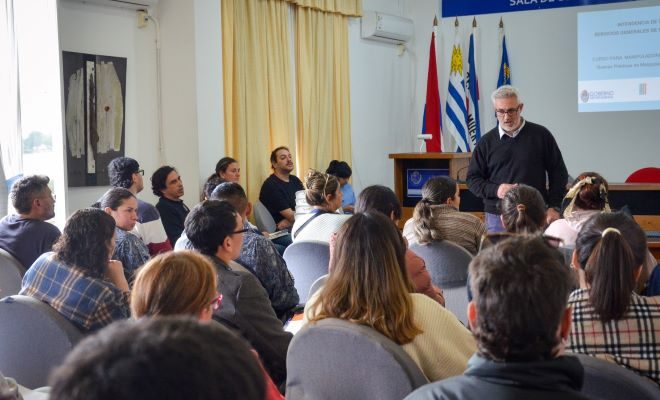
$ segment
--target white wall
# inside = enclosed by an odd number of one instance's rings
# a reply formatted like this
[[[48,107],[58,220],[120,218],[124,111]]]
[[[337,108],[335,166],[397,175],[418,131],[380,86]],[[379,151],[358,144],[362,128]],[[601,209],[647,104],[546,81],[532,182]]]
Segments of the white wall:
[[[623,182],[632,171],[645,166],[659,166],[658,150],[660,146],[660,111],[611,112],[607,113],[577,113],[577,12],[640,6],[656,5],[657,1],[642,1],[596,6],[574,7],[500,14],[480,15],[476,17],[480,30],[480,49],[477,53],[482,103],[482,132],[496,126],[489,95],[495,89],[500,59],[498,25],[501,15],[504,19],[508,53],[512,71],[512,83],[521,90],[525,105],[523,116],[531,121],[544,125],[553,132],[562,152],[570,174],[575,176],[581,172],[591,170],[599,172],[611,182]],[[442,21],[441,55],[439,59],[440,73],[441,99],[446,99],[449,60],[454,34],[454,18],[449,18]],[[473,17],[459,17],[460,31],[464,41],[465,65],[467,65],[467,46]],[[418,90],[426,83],[424,78],[417,85]],[[416,115],[421,119],[421,108]]]

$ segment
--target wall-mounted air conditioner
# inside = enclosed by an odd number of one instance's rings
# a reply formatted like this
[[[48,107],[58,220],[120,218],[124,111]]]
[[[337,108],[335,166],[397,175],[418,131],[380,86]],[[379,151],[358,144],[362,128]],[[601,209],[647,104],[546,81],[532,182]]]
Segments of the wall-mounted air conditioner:
[[[361,19],[361,38],[399,44],[405,43],[411,39],[413,35],[413,21],[407,18],[396,16],[374,11],[370,11],[364,10]]]
[[[157,5],[158,0],[73,0],[73,1],[110,7],[115,7],[133,10],[146,10],[152,7]]]

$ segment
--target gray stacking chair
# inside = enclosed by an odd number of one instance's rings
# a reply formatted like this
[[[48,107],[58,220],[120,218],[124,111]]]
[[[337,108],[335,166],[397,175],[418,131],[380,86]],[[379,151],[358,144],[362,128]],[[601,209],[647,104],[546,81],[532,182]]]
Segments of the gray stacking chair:
[[[5,375],[13,378],[22,385],[29,388],[35,388],[47,385],[47,379],[52,368],[58,366],[73,347],[83,336],[81,331],[49,305],[35,298],[19,295],[4,297],[0,302],[0,369]]]
[[[660,399],[660,388],[653,382],[639,375],[634,372],[616,364],[584,354],[579,354],[567,353],[567,355],[576,356],[582,364],[585,372],[582,393],[589,398],[608,400],[628,399],[643,400],[656,400]]]
[[[469,252],[460,246],[449,241],[444,240],[442,241],[436,241],[426,244],[415,243],[410,245],[411,250],[424,259],[428,271],[431,277],[433,284],[441,288],[445,298],[446,308],[456,315],[463,324],[467,326],[467,279],[468,267],[473,257]]]
[[[294,279],[294,283],[300,297],[300,304],[304,305],[307,301],[310,289],[313,283],[322,276],[328,273],[328,269],[330,254],[328,242],[314,241],[301,241],[294,242],[294,243],[287,247],[284,253],[283,257]]]
[[[18,294],[21,288],[22,278],[26,271],[23,265],[14,257],[9,253],[3,249],[0,249],[0,298],[11,295]]]
[[[254,203],[254,211],[255,221],[259,230],[263,232],[265,231],[271,233],[276,231],[277,227],[275,222],[272,216],[268,210],[261,202],[258,201]]]
[[[400,346],[371,328],[344,320],[329,318],[307,325],[296,334],[290,344],[287,356],[287,373],[286,396],[287,400],[311,399],[374,400],[399,400],[417,388],[429,382],[417,365]]]
[[[309,290],[308,297],[308,299],[312,297],[319,289],[321,289],[327,280],[329,274],[325,274],[314,281],[311,286]]]

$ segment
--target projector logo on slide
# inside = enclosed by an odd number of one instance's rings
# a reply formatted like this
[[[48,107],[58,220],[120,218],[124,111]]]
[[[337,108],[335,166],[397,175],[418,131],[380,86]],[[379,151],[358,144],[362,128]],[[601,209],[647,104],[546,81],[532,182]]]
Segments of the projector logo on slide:
[[[580,98],[583,103],[587,103],[590,100],[603,100],[614,99],[615,95],[615,90],[593,90],[589,91],[585,89],[580,92]]]

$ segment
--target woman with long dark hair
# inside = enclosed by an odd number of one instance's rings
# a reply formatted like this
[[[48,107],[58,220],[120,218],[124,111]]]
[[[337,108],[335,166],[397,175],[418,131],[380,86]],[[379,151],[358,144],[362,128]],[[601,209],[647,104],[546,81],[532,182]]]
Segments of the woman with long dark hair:
[[[660,297],[642,297],[633,292],[642,271],[647,251],[646,234],[634,220],[622,213],[601,213],[589,219],[578,233],[573,260],[574,267],[579,269],[581,287],[570,295],[569,304],[573,310],[573,320],[567,350],[611,359],[660,384]]]
[[[114,246],[115,222],[111,216],[98,208],[86,208],[75,212],[67,221],[61,236],[53,248],[53,252],[45,253],[36,260],[24,276],[20,294],[34,297],[47,303],[82,330],[87,331],[97,330],[116,320],[129,318],[129,287],[120,261],[110,259]]]

